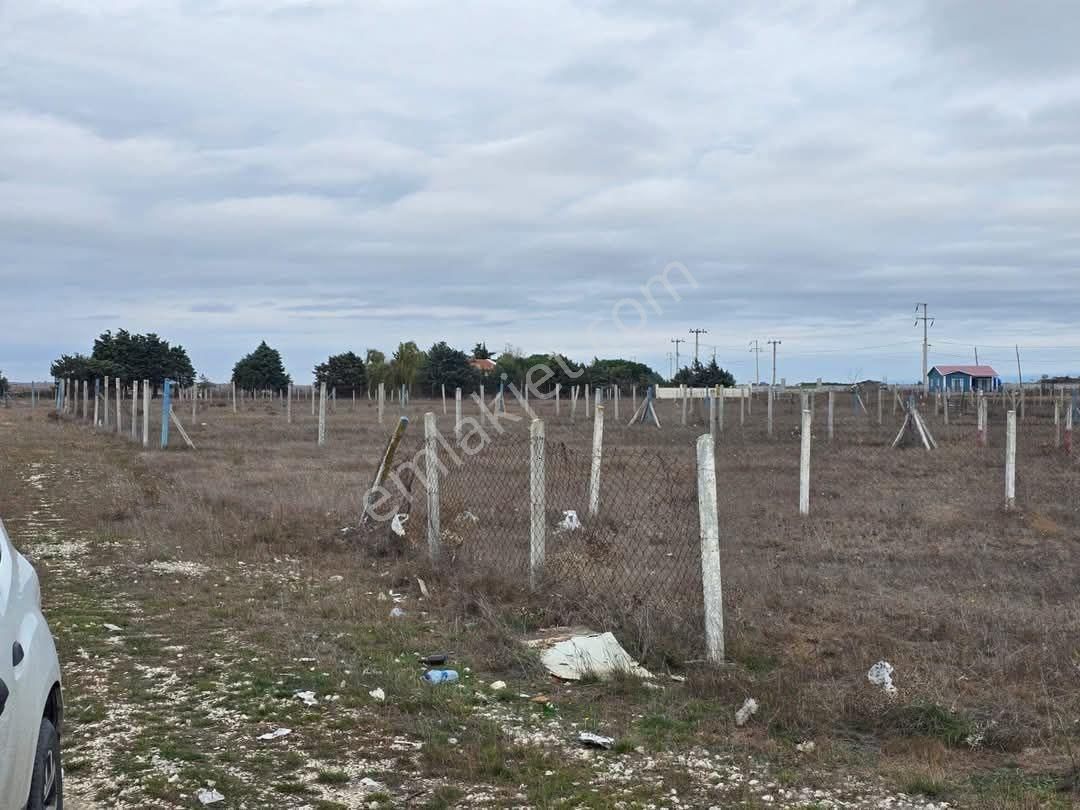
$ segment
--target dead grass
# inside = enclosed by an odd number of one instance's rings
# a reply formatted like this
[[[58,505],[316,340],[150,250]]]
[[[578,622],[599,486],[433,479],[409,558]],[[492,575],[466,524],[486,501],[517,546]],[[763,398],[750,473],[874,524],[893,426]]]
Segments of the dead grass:
[[[542,681],[535,659],[515,643],[515,634],[551,624],[586,623],[614,631],[655,670],[689,675],[682,697],[659,696],[634,684],[599,685],[560,693],[564,713],[603,720],[607,728],[651,748],[695,743],[730,744],[732,710],[751,694],[763,705],[758,719],[769,737],[737,731],[739,743],[764,751],[813,738],[837,740],[872,759],[898,762],[880,769],[900,784],[938,798],[977,795],[985,806],[1025,806],[1024,777],[1001,782],[1021,798],[1008,805],[982,782],[952,778],[959,756],[973,773],[1063,773],[1076,766],[1080,613],[1074,594],[1080,577],[1080,466],[1055,451],[1047,413],[1033,413],[1021,427],[1019,511],[1003,512],[1001,435],[993,431],[988,450],[974,447],[973,414],[953,414],[949,428],[928,417],[942,447],[937,453],[887,450],[895,430],[887,408],[884,428],[841,414],[833,445],[815,435],[810,518],[797,516],[797,409],[781,402],[774,441],[764,436],[764,402],[758,402],[751,423],[741,429],[729,402],[718,458],[727,639],[734,667],[718,671],[700,667],[702,629],[692,442],[701,429],[676,427],[665,404],[663,431],[607,424],[601,517],[584,532],[550,539],[548,578],[536,595],[523,587],[528,538],[524,421],[460,468],[453,467],[443,489],[447,557],[434,569],[424,555],[422,498],[414,507],[407,541],[389,540],[385,527],[356,532],[361,493],[369,486],[392,419],[380,428],[366,404],[330,415],[328,447],[315,447],[315,423],[303,407],[294,408],[295,425],[265,405],[236,415],[222,405],[205,410],[189,431],[199,450],[143,453],[122,440],[51,420],[19,421],[19,442],[66,459],[99,452],[118,472],[85,483],[90,523],[115,538],[135,538],[132,564],[176,559],[226,567],[238,581],[254,570],[275,572],[240,589],[185,579],[158,605],[182,625],[192,607],[201,610],[200,631],[233,633],[282,657],[342,663],[374,650],[446,651],[493,676]],[[584,518],[589,426],[569,423],[566,404],[560,421],[540,405],[549,425],[549,525],[572,507]],[[544,765],[478,729],[469,773],[480,781],[510,782]],[[367,594],[396,589],[415,595],[419,575],[436,591],[423,616],[387,624],[388,605]],[[436,733],[432,720],[458,710],[417,704],[397,716],[396,727],[425,737]],[[893,663],[900,694],[889,699],[865,681],[868,667],[881,658]],[[422,766],[431,775],[451,768],[428,753]],[[413,457],[419,437],[410,434],[399,457]],[[894,746],[924,740],[930,755]]]

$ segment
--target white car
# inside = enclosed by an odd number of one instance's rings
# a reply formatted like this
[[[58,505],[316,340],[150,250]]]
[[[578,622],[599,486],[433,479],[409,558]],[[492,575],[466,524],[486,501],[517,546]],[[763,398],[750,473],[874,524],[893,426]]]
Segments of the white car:
[[[63,800],[60,737],[63,711],[59,664],[53,639],[41,610],[38,577],[29,561],[13,547],[0,520],[0,810],[62,810]]]

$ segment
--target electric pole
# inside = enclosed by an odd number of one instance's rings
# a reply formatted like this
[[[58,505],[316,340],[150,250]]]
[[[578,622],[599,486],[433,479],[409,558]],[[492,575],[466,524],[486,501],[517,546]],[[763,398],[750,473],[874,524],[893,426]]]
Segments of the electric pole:
[[[679,358],[679,344],[686,341],[686,339],[679,338],[675,338],[670,341],[675,345],[675,373],[677,374],[681,368]],[[674,377],[674,374],[671,376]]]
[[[977,365],[979,365],[978,353],[977,346],[974,347],[975,363]]]
[[[666,355],[669,365],[669,379],[672,379],[674,377],[673,362],[673,355],[671,352],[667,352]]]
[[[916,327],[920,320],[923,322],[924,332],[922,352],[922,382],[924,391],[924,395],[928,394],[928,330],[929,326],[933,325],[934,319],[929,317],[927,313],[928,304],[924,303],[916,304],[916,313],[922,306],[922,316],[917,315],[915,321]]]
[[[776,384],[776,360],[777,346],[783,343],[781,340],[772,339],[766,342],[772,345],[772,382],[771,384],[774,388]]]
[[[694,362],[697,366],[699,359],[699,338],[700,334],[708,334],[706,329],[697,328],[695,329],[690,329],[689,333],[694,335],[695,344],[694,351]]]
[[[763,351],[759,344],[759,340],[755,339],[750,342],[750,352],[755,353],[755,376],[754,385],[758,385],[760,382],[760,367],[759,369],[760,353]]]

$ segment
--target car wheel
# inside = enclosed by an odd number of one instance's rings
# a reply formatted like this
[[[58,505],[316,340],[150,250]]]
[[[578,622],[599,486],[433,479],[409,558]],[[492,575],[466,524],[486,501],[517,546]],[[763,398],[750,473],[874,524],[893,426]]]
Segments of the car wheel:
[[[63,810],[63,778],[61,762],[60,740],[57,731],[47,718],[43,718],[40,727],[31,783],[30,793],[26,810]]]

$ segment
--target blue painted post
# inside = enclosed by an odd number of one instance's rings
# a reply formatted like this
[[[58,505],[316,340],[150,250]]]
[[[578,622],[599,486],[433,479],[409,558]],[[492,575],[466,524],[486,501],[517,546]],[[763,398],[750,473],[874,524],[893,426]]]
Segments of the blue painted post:
[[[161,437],[160,444],[161,449],[167,449],[169,437],[169,425],[171,409],[171,392],[172,380],[165,380],[163,384],[162,403]]]

